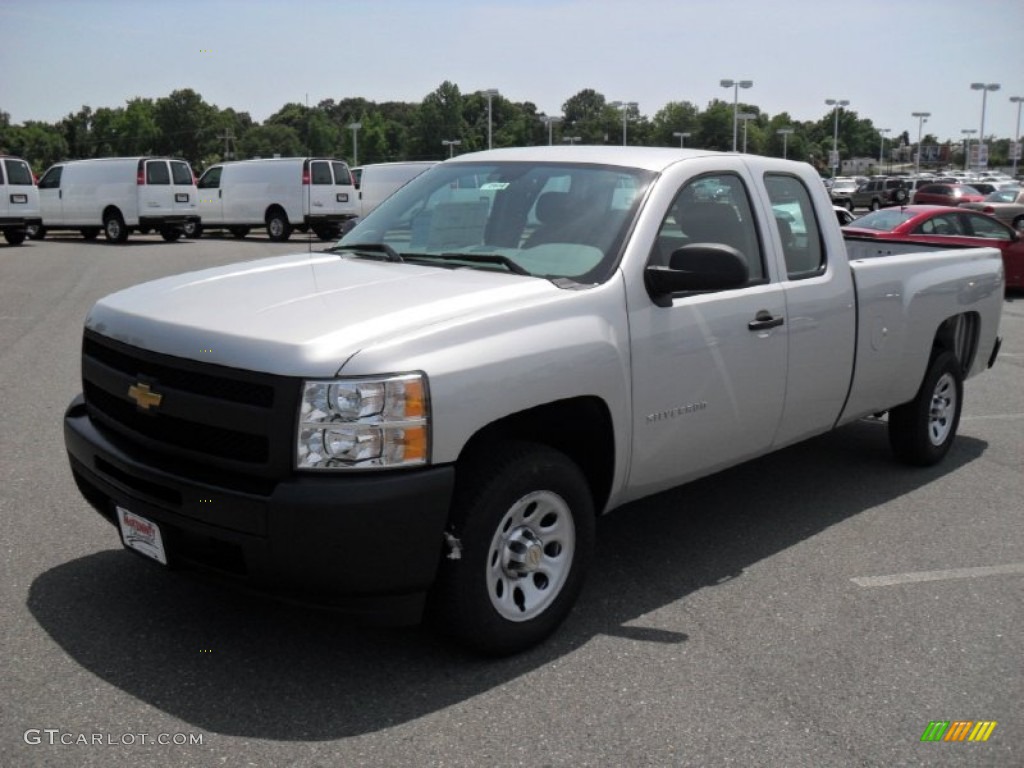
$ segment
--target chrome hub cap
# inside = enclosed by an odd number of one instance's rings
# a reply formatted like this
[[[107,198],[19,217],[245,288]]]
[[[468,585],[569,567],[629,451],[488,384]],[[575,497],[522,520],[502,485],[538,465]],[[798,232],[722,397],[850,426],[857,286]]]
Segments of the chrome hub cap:
[[[932,445],[939,446],[946,440],[953,427],[953,421],[956,413],[957,397],[955,381],[949,373],[942,375],[937,381],[931,400],[928,425],[929,439]]]
[[[543,613],[557,597],[565,583],[571,567],[575,546],[575,526],[568,505],[558,494],[550,491],[538,491],[526,495],[512,505],[505,515],[493,536],[488,555],[486,576],[489,596],[493,606],[503,618],[513,621],[526,621]]]

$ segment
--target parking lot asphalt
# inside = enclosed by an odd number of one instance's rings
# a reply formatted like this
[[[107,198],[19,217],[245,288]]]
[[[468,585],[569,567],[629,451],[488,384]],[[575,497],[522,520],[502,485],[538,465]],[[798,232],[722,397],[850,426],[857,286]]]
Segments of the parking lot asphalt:
[[[883,422],[868,420],[614,512],[598,522],[598,552],[585,594],[565,625],[547,643],[521,656],[495,661],[466,656],[423,630],[350,627],[333,615],[225,591],[161,569],[121,550],[116,531],[88,507],[73,485],[63,447],[61,413],[78,390],[81,323],[93,301],[120,287],[195,268],[320,247],[319,242],[216,239],[170,243],[149,235],[115,246],[68,237],[0,247],[0,511],[4,554],[0,584],[0,766],[1022,766],[1024,755],[1024,296],[1004,302],[1002,354],[995,368],[967,383],[959,438],[943,465],[911,470],[891,460]],[[931,721],[996,721],[987,742],[921,742]]]

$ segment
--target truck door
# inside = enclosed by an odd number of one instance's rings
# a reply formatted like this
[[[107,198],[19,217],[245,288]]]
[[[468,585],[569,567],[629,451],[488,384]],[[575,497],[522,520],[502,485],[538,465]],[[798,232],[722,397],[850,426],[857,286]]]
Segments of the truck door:
[[[48,169],[39,181],[38,186],[39,190],[41,214],[44,226],[61,226],[64,222],[62,191],[60,184],[64,166],[56,165]]]
[[[223,190],[220,183],[224,166],[213,166],[204,172],[197,184],[199,213],[204,227],[224,223],[224,209]]]
[[[708,160],[708,171],[684,183],[665,213],[648,263],[666,266],[673,251],[689,243],[721,243],[737,249],[746,259],[750,279],[744,287],[710,293],[679,294],[660,307],[646,295],[630,298],[629,315],[632,357],[633,409],[633,441],[630,475],[631,496],[659,490],[768,451],[778,426],[784,402],[788,335],[783,287],[770,279],[753,215],[747,173],[738,161]],[[723,165],[735,170],[721,172]]]

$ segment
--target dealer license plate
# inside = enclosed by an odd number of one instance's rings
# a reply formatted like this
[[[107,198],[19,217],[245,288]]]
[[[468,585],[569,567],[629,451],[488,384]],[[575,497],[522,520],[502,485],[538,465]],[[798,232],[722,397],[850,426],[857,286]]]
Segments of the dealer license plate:
[[[121,535],[124,545],[166,565],[167,560],[160,530],[157,524],[147,519],[121,507],[117,507]]]

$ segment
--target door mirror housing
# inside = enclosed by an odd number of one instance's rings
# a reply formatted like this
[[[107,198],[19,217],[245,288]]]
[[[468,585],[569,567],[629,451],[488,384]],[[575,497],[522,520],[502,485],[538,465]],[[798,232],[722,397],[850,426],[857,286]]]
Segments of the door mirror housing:
[[[671,294],[683,292],[692,293],[717,291],[744,287],[749,281],[749,272],[745,259],[737,249],[723,244],[698,243],[684,246],[672,252],[668,266],[651,265],[645,269],[645,278],[648,291],[657,304],[664,306],[671,303]]]

